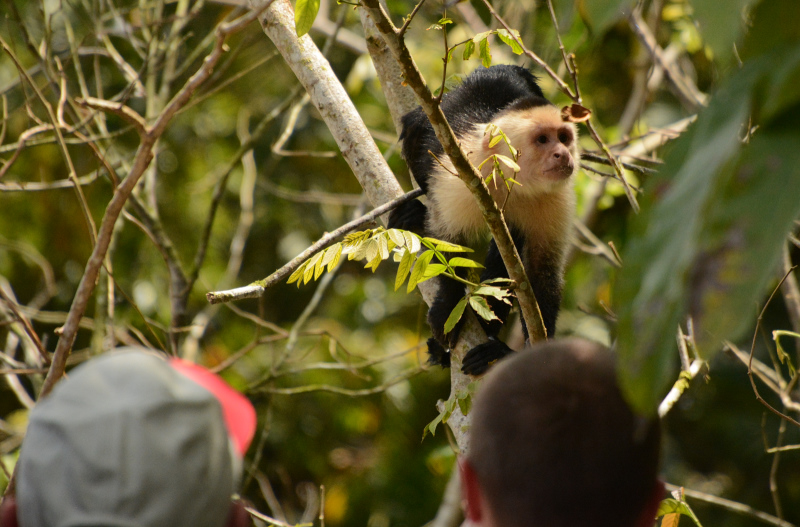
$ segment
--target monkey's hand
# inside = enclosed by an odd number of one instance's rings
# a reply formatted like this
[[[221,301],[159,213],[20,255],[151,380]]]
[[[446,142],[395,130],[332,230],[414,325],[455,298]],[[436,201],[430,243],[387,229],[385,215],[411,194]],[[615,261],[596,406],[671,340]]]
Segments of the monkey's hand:
[[[432,337],[427,340],[428,348],[428,364],[433,365],[438,365],[444,368],[450,368],[450,353],[434,338]]]
[[[413,232],[424,237],[425,225],[425,219],[427,212],[427,207],[420,201],[416,199],[405,203],[396,208],[390,213],[388,227],[401,229]]]
[[[490,336],[488,341],[475,347],[468,351],[464,357],[462,364],[462,372],[466,374],[476,376],[485,373],[493,363],[513,352],[505,343]]]

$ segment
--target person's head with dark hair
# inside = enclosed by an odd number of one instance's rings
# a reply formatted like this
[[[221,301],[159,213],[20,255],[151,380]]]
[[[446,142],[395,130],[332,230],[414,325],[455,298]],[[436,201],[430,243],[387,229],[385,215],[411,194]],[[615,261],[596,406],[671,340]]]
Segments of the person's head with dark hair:
[[[659,421],[635,415],[624,400],[617,385],[613,355],[606,347],[586,341],[570,339],[539,344],[509,356],[491,370],[478,393],[471,414],[470,450],[460,462],[463,492],[467,502],[467,517],[473,524],[488,527],[570,527],[587,526],[642,527],[652,525],[664,487],[657,477],[660,442]]]
[[[146,526],[151,527],[243,527],[253,523],[241,504],[231,500],[242,472],[242,458],[254,435],[256,420],[255,410],[248,400],[207,369],[175,358],[168,360],[139,348],[126,348],[90,360],[76,368],[33,408],[18,462],[16,500],[6,498],[0,508],[0,527]]]

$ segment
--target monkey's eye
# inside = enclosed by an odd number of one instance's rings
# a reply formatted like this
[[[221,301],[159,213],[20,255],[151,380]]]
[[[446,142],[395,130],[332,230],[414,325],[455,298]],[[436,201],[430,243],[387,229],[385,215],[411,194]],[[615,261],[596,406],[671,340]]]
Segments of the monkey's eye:
[[[560,142],[566,145],[569,144],[571,138],[569,134],[565,133],[560,133],[558,137]]]
[[[541,144],[546,144],[548,140],[547,136],[545,135],[541,135],[537,138],[537,142]]]

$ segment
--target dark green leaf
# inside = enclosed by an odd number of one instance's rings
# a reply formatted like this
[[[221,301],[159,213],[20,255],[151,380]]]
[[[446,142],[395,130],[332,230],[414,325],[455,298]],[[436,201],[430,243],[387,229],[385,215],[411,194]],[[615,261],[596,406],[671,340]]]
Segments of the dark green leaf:
[[[445,333],[449,333],[455,326],[461,318],[466,307],[467,303],[467,297],[463,297],[457,304],[453,309],[448,317],[444,326]]]
[[[619,321],[619,368],[621,384],[630,401],[639,411],[653,413],[677,375],[676,327],[690,314],[693,318],[698,347],[707,356],[720,349],[722,340],[736,341],[754,323],[752,309],[741,308],[758,304],[776,267],[785,235],[800,212],[798,195],[785,189],[800,189],[800,132],[797,127],[762,124],[748,145],[742,145],[739,135],[751,115],[760,115],[760,106],[770,102],[754,95],[778,86],[786,75],[800,71],[800,46],[787,50],[777,50],[769,57],[746,65],[723,86],[689,131],[675,143],[658,175],[650,179],[642,203],[642,214],[636,218],[622,259],[627,263],[617,279],[614,295]],[[791,101],[792,106],[773,110],[777,122],[796,123],[800,116],[800,104]]]
[[[630,13],[633,6],[636,0],[605,0],[601,1],[593,0],[579,0],[579,10],[586,24],[590,26],[595,34],[600,35]]]

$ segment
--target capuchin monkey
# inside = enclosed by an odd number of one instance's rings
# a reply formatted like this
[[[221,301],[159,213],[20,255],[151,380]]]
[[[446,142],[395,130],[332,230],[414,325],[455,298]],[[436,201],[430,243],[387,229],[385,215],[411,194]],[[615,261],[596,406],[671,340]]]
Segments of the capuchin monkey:
[[[505,176],[519,183],[506,185],[499,176],[488,183],[489,191],[503,214],[536,296],[548,337],[553,337],[562,294],[565,257],[570,242],[575,203],[572,180],[579,164],[576,126],[562,118],[561,112],[545,98],[533,75],[521,66],[497,65],[474,71],[456,88],[442,97],[442,110],[473,165],[477,166],[494,154],[512,157],[504,140],[491,147],[492,135],[486,128],[491,124],[502,130],[520,154],[517,163],[522,170],[516,173],[501,163]],[[463,181],[458,177],[421,107],[403,116],[402,153],[414,177],[427,196],[427,206],[417,199],[393,210],[388,225],[466,246],[489,232],[476,201]],[[452,310],[466,293],[463,284],[446,277],[436,277],[438,291],[427,315],[434,336],[428,341],[429,363],[450,367],[449,348],[453,349],[458,339],[461,323],[446,335],[444,325]],[[510,305],[490,298],[490,306],[499,320],[488,321],[478,317],[490,340],[472,349],[465,356],[461,371],[473,375],[484,373],[492,363],[513,351],[496,337],[509,315]],[[509,277],[493,238],[489,245],[481,280]],[[493,163],[489,160],[481,170],[485,178],[491,173]],[[523,330],[527,340],[528,332],[523,320]]]

